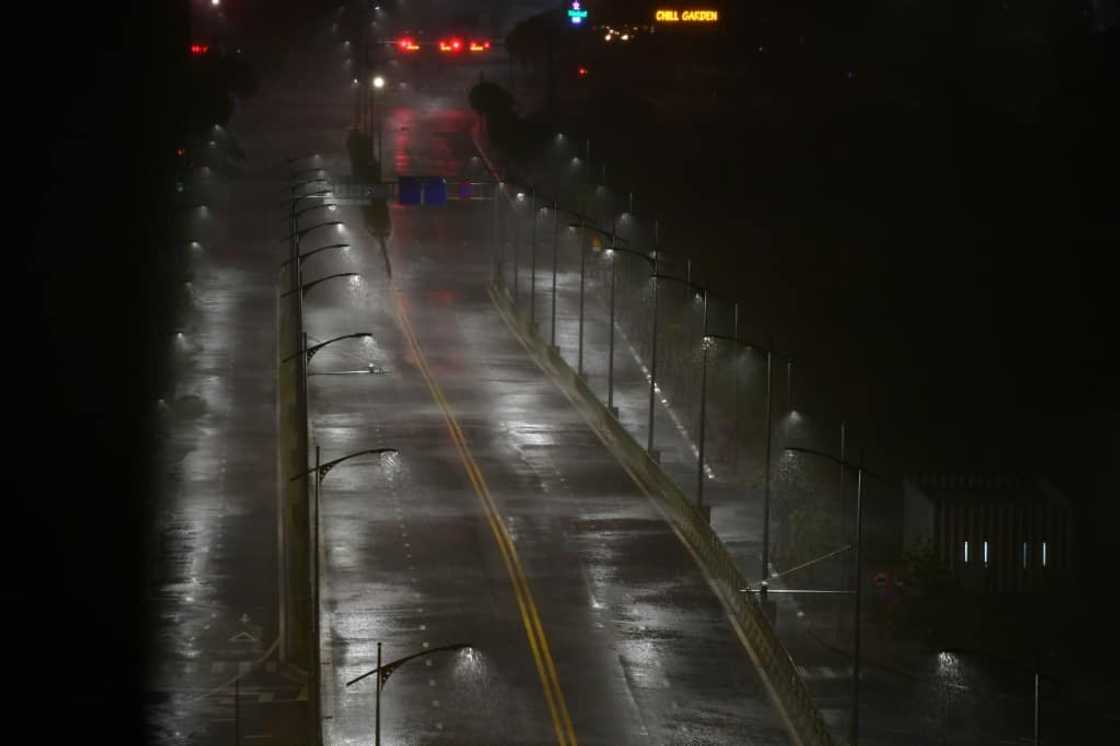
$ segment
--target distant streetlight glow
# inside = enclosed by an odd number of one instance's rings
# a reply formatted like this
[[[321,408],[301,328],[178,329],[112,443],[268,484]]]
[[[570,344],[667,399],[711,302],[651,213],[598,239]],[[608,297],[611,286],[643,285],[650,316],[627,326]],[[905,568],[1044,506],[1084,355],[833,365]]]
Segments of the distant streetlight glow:
[[[378,75],[373,78],[373,84],[374,88],[379,89],[384,88],[385,84],[385,80],[382,76]]]

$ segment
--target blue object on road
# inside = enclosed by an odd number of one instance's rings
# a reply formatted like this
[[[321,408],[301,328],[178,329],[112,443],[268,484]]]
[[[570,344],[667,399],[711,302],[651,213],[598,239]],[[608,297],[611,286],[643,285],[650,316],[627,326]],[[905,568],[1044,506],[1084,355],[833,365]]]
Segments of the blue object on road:
[[[423,200],[425,205],[442,205],[447,203],[447,184],[445,179],[441,177],[431,177],[424,180],[423,185]]]
[[[398,177],[398,203],[401,205],[421,205],[421,190],[420,181],[416,177],[404,176]]]

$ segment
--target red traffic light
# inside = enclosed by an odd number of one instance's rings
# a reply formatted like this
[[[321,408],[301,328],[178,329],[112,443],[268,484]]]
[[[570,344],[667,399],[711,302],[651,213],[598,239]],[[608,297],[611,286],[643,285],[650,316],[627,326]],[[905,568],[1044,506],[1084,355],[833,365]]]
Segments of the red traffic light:
[[[579,77],[586,77],[589,73],[589,69],[582,65],[578,67],[577,73]]]

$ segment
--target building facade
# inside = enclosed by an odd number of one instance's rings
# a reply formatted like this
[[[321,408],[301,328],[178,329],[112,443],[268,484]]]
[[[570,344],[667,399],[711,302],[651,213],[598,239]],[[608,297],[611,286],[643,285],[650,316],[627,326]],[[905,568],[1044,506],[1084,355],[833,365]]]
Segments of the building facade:
[[[916,476],[906,480],[904,486],[904,546],[913,548],[926,541],[931,542],[944,564],[967,590],[995,593],[1057,590],[1075,579],[1075,518],[1069,499],[1042,478],[1002,475],[938,474]]]

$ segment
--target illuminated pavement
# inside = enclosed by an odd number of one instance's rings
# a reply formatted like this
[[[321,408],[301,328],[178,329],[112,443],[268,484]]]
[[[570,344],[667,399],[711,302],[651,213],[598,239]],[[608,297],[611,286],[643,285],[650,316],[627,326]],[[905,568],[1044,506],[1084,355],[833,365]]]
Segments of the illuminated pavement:
[[[306,744],[308,691],[302,673],[279,662],[276,649],[278,596],[275,359],[277,269],[287,245],[279,240],[286,232],[285,198],[290,181],[284,157],[316,150],[338,154],[343,135],[330,97],[317,88],[324,71],[306,67],[298,49],[286,69],[263,79],[261,93],[235,114],[230,126],[247,158],[241,162],[224,157],[227,133],[215,132],[215,145],[189,155],[211,167],[194,169],[185,183],[185,204],[205,202],[208,210],[190,213],[181,250],[190,252],[189,304],[175,351],[176,381],[174,393],[159,405],[166,425],[161,472],[164,478],[157,511],[150,589],[155,641],[147,683],[150,742],[162,744],[234,743],[236,713],[243,741],[276,744]],[[326,157],[324,165],[337,174],[344,166]],[[235,708],[234,680],[240,673],[239,700]]]
[[[383,743],[783,743],[788,740],[744,651],[692,560],[660,516],[506,331],[485,293],[489,208],[480,204],[394,210],[390,249],[395,283],[387,283],[379,246],[363,232],[357,208],[342,208],[351,252],[322,254],[305,266],[305,280],[341,271],[361,271],[361,283],[326,283],[308,294],[305,312],[311,342],[354,331],[371,331],[373,343],[342,343],[320,352],[311,368],[311,421],[325,461],[364,448],[391,445],[401,454],[382,460],[356,459],[331,472],[322,489],[324,731],[328,744],[369,743],[373,722],[373,679],[346,688],[344,682],[373,668],[379,640],[386,661],[448,643],[471,642],[471,651],[432,655],[394,672],[382,700]],[[168,434],[153,592],[159,647],[150,679],[153,744],[234,743],[233,677],[240,671],[240,737],[271,744],[305,743],[307,694],[301,674],[276,661],[275,284],[285,225],[282,199],[290,184],[283,157],[319,151],[333,177],[347,173],[343,144],[352,109],[345,49],[324,33],[292,60],[230,124],[248,158],[239,175],[199,171],[189,185],[212,207],[192,218],[192,305],[178,344],[178,390],[163,404]],[[864,694],[867,743],[940,743],[949,731],[957,744],[976,719],[991,723],[985,734],[1024,732],[1022,700],[998,710],[968,694],[972,673],[961,660],[930,659],[927,685],[901,687],[904,678],[868,668]],[[398,173],[457,175],[472,166],[466,91],[478,67],[435,77],[390,64],[392,87],[383,98],[388,163]],[[845,658],[802,636],[786,637],[830,724],[844,733],[850,685]],[[723,492],[717,480],[708,488],[717,526],[747,567],[757,566],[756,507]],[[643,439],[644,377],[622,345],[618,357],[622,419]],[[666,464],[690,486],[692,445],[661,410],[656,428]],[[572,346],[574,311],[562,310],[560,346]],[[589,343],[602,348],[605,327],[599,320],[588,329]],[[589,363],[593,383],[602,384],[602,355]],[[779,613],[784,625],[799,609],[784,603]],[[356,374],[373,363],[384,375]],[[486,75],[501,80],[500,60]]]
[[[484,207],[474,205],[424,211],[395,209],[391,248],[397,290],[387,286],[379,248],[362,231],[358,210],[344,207],[350,256],[325,255],[307,264],[305,279],[353,268],[365,275],[362,284],[325,284],[308,295],[305,326],[314,341],[357,329],[373,331],[375,343],[324,349],[312,365],[311,394],[314,432],[327,460],[362,447],[390,445],[401,455],[374,464],[356,460],[332,472],[322,489],[324,725],[328,743],[368,742],[372,725],[371,680],[346,690],[343,682],[373,667],[376,641],[383,641],[386,660],[448,643],[470,642],[469,652],[431,656],[394,674],[382,701],[384,743],[785,743],[785,734],[723,612],[675,535],[505,330],[485,294]],[[277,579],[274,378],[276,268],[283,254],[285,156],[320,151],[332,176],[344,174],[343,141],[351,110],[344,52],[323,36],[289,63],[230,123],[247,157],[237,173],[216,168],[194,174],[188,186],[210,206],[193,219],[191,302],[179,344],[177,390],[163,404],[167,437],[152,592],[159,641],[149,679],[152,743],[233,743],[235,712],[243,741],[304,743],[307,692],[300,672],[277,661]],[[401,172],[457,174],[470,157],[465,91],[477,68],[435,80],[415,80],[386,97],[386,146]],[[394,311],[397,291],[416,335],[411,340]],[[385,375],[350,375],[370,361],[384,367]],[[461,442],[452,439],[448,416],[461,428]]]
[[[486,294],[489,206],[478,202],[437,208],[393,208],[392,284],[374,240],[355,234],[355,250],[307,270],[307,279],[338,271],[361,271],[362,282],[326,284],[309,294],[304,313],[312,342],[352,331],[370,331],[374,342],[334,345],[316,356],[310,374],[313,429],[325,461],[371,447],[397,447],[399,456],[350,461],[331,472],[322,489],[324,718],[328,743],[358,743],[369,739],[373,720],[373,679],[346,688],[345,682],[375,667],[378,640],[387,661],[432,647],[467,641],[472,651],[432,655],[394,672],[382,696],[382,733],[386,743],[786,743],[786,734],[740,644],[698,569],[670,529],[561,395],[538,371],[505,328]],[[388,105],[395,132],[390,162],[412,173],[458,174],[471,153],[462,93],[478,72],[468,69],[439,81],[415,80]],[[541,630],[531,633],[541,655],[545,686],[526,629],[535,629],[533,607]],[[345,374],[373,364],[385,375]],[[347,223],[360,221],[357,210],[347,210]]]

